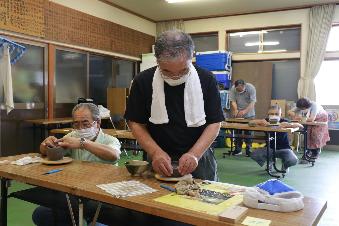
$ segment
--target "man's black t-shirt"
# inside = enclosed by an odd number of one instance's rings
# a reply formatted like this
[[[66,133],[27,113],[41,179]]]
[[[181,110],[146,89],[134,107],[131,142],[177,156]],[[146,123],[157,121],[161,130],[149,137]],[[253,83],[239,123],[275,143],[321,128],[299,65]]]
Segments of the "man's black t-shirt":
[[[149,121],[151,114],[152,92],[152,83],[154,74],[156,67],[151,68],[140,73],[134,78],[128,101],[125,117],[128,120],[147,125],[147,128],[155,142],[166,152],[170,155],[172,159],[177,159],[191,148],[199,138],[208,124],[210,124],[223,121],[224,119],[221,107],[220,98],[216,81],[211,73],[196,66],[195,66],[199,76],[204,100],[204,108],[206,116],[206,124],[199,127],[188,127],[185,120],[184,103],[184,93],[185,83],[177,86],[169,86],[166,82],[164,83],[165,101],[169,122],[168,124],[154,124]]]

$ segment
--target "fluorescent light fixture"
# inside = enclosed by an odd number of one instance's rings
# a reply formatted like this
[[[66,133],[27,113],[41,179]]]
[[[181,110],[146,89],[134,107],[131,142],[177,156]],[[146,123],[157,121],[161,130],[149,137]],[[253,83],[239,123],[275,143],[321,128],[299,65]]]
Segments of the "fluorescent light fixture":
[[[277,45],[281,44],[277,41],[272,41],[270,42],[249,42],[245,43],[245,46],[249,47],[252,46],[257,46],[261,45],[265,46],[266,44],[266,46],[271,45],[271,46],[273,45]]]
[[[195,1],[197,0],[164,0],[168,3],[181,3]]]
[[[241,32],[231,33],[230,36],[238,36],[242,37],[247,35],[260,34],[267,33],[267,31],[263,31],[265,30],[261,31],[255,31]]]
[[[285,52],[288,50],[284,49],[278,49],[276,50],[265,50],[263,51],[259,50],[258,53],[274,53]]]

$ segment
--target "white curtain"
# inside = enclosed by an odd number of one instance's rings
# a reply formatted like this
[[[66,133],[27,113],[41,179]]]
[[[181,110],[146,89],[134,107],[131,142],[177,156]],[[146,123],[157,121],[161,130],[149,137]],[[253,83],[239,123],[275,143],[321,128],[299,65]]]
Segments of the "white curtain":
[[[298,94],[299,98],[306,97],[314,101],[316,100],[316,95],[315,90],[314,79],[317,75],[325,55],[327,40],[330,32],[335,11],[335,4],[328,5],[316,6],[310,9],[309,18],[309,34],[308,38],[306,59],[305,72],[301,77],[298,84]]]
[[[0,50],[1,51],[0,58],[0,94],[4,93],[4,102],[6,107],[7,113],[7,114],[12,110],[14,109],[13,93],[12,82],[11,68],[10,59],[9,47],[8,44],[3,44],[3,46]]]
[[[184,25],[184,21],[182,20],[174,20],[172,21],[158,22],[156,25],[156,32],[158,37],[162,32],[169,30],[178,30],[185,31]]]

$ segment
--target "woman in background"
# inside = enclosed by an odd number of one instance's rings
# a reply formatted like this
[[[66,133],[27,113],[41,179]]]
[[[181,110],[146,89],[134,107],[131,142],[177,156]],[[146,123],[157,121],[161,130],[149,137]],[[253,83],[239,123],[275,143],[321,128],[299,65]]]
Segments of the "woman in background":
[[[323,107],[315,102],[310,100],[306,98],[300,98],[297,102],[295,108],[291,109],[287,114],[293,119],[301,120],[304,116],[305,122],[311,122],[315,121],[320,122],[328,122],[328,117],[327,113],[323,108]],[[306,153],[309,157],[314,158],[318,158],[321,148],[326,145],[326,143],[330,140],[327,123],[326,125],[313,126],[309,126],[307,132],[307,137],[308,141],[307,144],[307,148],[308,152]]]

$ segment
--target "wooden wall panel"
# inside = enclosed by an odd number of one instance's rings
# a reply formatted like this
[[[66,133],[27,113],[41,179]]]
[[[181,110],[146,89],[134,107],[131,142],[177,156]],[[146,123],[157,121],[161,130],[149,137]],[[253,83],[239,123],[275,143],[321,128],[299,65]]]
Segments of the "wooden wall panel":
[[[256,118],[265,118],[267,115],[267,111],[270,105],[271,98],[272,82],[272,78],[273,64],[270,62],[238,62],[232,64],[232,82],[233,82],[239,79],[243,79],[246,82],[250,83],[256,87],[256,93],[257,101],[255,105]]]
[[[126,88],[107,88],[107,107],[110,111],[111,116],[120,116],[122,117],[124,115],[127,103],[127,94],[128,92]]]
[[[138,57],[143,53],[151,52],[151,47],[154,43],[154,36],[148,35],[138,31],[92,16],[55,3],[49,2],[46,11],[46,39],[65,43],[78,45],[103,50],[116,52],[132,56],[136,56]]]
[[[140,57],[142,53],[147,53],[151,52],[155,37],[114,23],[103,19],[98,18],[46,0],[0,0],[0,29],[2,29],[42,38],[53,41],[107,51],[114,52],[131,56]]]
[[[44,29],[45,29],[44,24],[45,19],[44,16],[44,11],[46,0],[0,0],[0,29],[2,29],[34,36],[43,37],[45,36]]]

